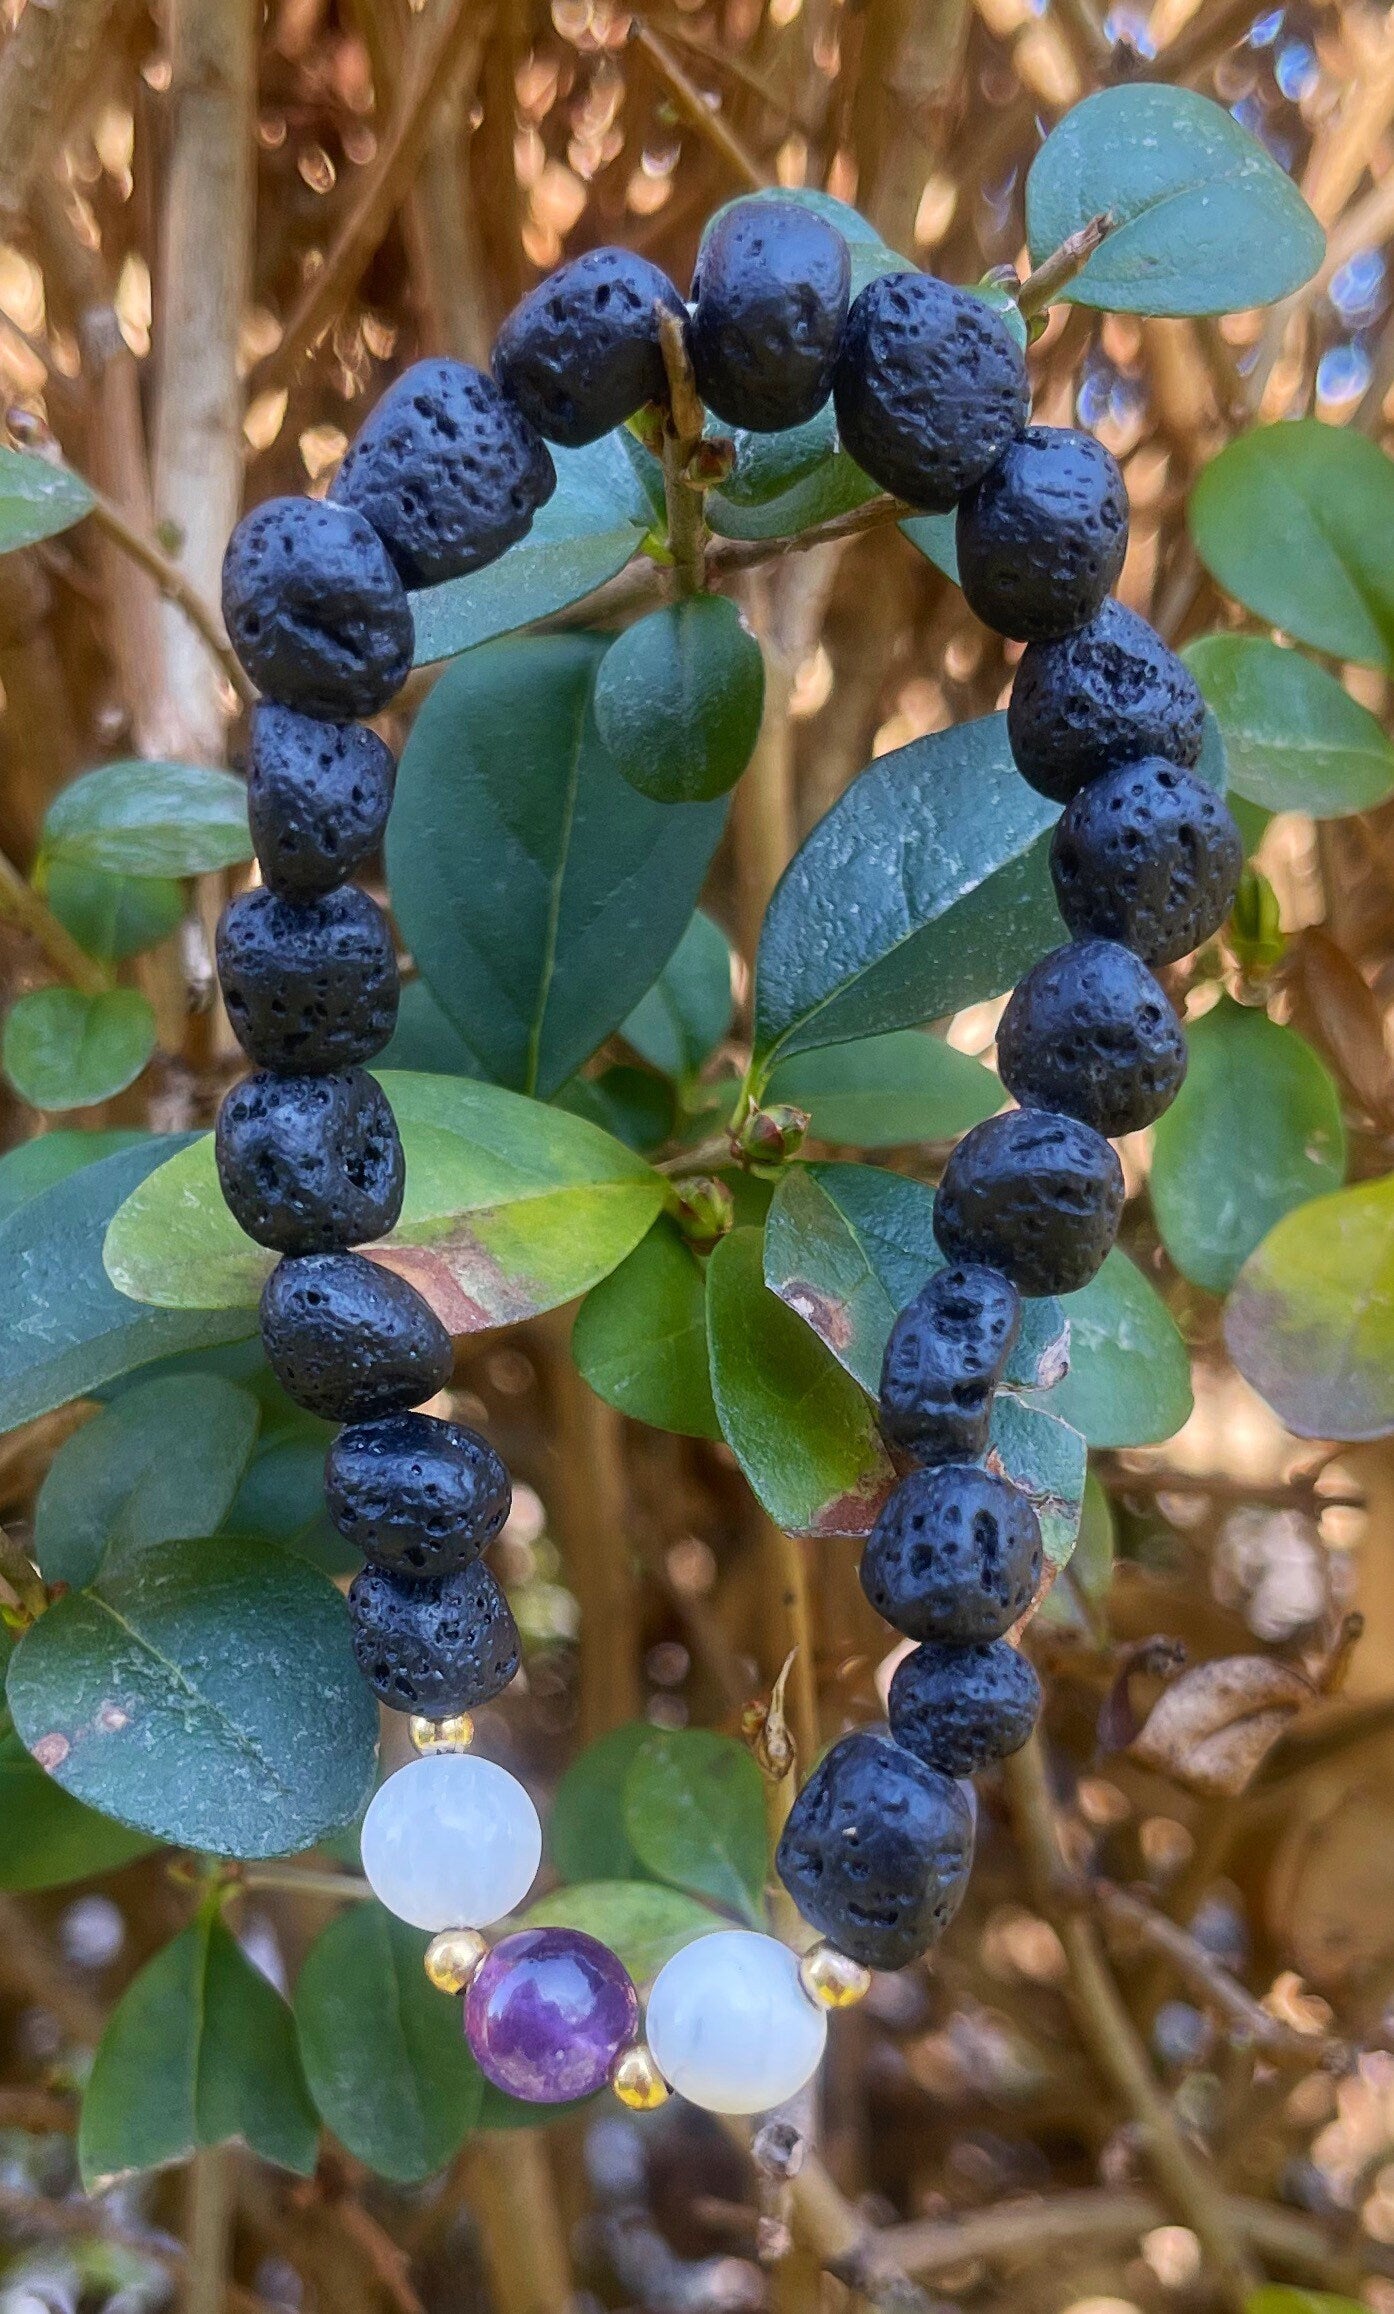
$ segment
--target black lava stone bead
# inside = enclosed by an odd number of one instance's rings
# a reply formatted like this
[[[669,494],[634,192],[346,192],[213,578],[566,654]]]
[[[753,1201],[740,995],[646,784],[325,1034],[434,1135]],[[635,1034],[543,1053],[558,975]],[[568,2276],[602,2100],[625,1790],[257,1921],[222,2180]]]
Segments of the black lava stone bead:
[[[1022,1617],[1033,1600],[1042,1572],[1042,1538],[1036,1514],[1026,1496],[1006,1479],[968,1464],[913,1471],[896,1489],[879,1514],[861,1561],[861,1583],[870,1603],[884,1619],[908,1637],[963,1645],[996,1640]]]
[[[832,224],[798,203],[759,199],[735,203],[714,227],[701,253],[692,286],[691,356],[700,396],[724,423],[753,432],[777,432],[806,423],[826,404],[832,389],[833,368],[848,312],[851,261],[845,240]]]
[[[1123,766],[1156,755],[1188,768],[1199,760],[1204,735],[1204,702],[1193,675],[1145,621],[1110,597],[1088,623],[1061,640],[1030,644],[1018,664],[1008,704],[1008,737],[1018,769],[1037,793],[1066,804],[1084,784]]]
[[[329,495],[332,502],[352,507],[372,525],[406,586],[417,589],[472,572],[494,561],[530,528],[535,512],[555,491],[556,473],[544,440],[491,377],[458,361],[440,358],[420,361],[400,376],[382,397],[344,459]]]
[[[1022,1107],[1052,1110],[1077,1118],[1108,1137],[1140,1130],[1161,1115],[1176,1095],[1186,1072],[1187,1050],[1179,1019],[1159,982],[1131,950],[1114,940],[1074,940],[1043,958],[1019,982],[998,1028],[997,1048],[1001,1079]]]
[[[1024,355],[1006,322],[982,299],[925,275],[909,272],[884,276],[867,285],[852,305],[834,373],[834,398],[841,441],[852,457],[883,489],[925,511],[946,512],[987,472],[1027,421],[1029,401]]]
[[[390,929],[381,909],[357,886],[347,886],[306,903],[291,902],[262,887],[239,895],[223,912],[216,939],[217,968],[231,1024],[241,1046],[258,1066],[294,1073],[322,1073],[354,1066],[372,1057],[389,1041],[396,1018],[400,983]]]
[[[385,830],[393,796],[396,767],[391,751],[379,737],[361,724],[328,722],[264,700],[253,712],[247,774],[249,825],[265,884],[286,898],[309,899],[337,887],[377,850]]]
[[[451,1338],[426,1301],[406,1279],[354,1252],[283,1258],[264,1286],[260,1307],[261,1340],[272,1370],[296,1404],[330,1421],[360,1423],[407,1410],[434,1395],[449,1380],[453,1359]]]
[[[221,604],[229,638],[246,671],[267,696],[315,716],[337,719],[372,715],[385,706],[403,684],[413,659],[413,621],[403,584],[374,528],[352,508],[300,497],[280,497],[262,503],[238,523],[224,557]]]
[[[338,1531],[374,1564],[403,1579],[434,1577],[470,1564],[503,1527],[510,1509],[511,1488],[507,1469],[486,1439],[468,1428],[425,1414],[409,1413],[344,1429],[330,1446],[326,1460],[325,1487],[327,1510]]]
[[[580,447],[621,425],[648,402],[667,402],[668,386],[657,319],[660,306],[686,324],[686,308],[669,278],[645,258],[620,247],[601,247],[566,263],[521,300],[500,330],[491,356],[495,378],[539,434],[566,447]]]
[[[1002,1270],[1025,1296],[1041,1296],[1076,1291],[1092,1279],[1115,1240],[1124,1202],[1124,1182],[1117,1156],[1106,1139],[1074,1118],[1035,1109],[1016,1109],[992,1118],[970,1131],[952,1152],[935,1198],[933,1225],[938,1244],[951,1262],[987,1263]]]
[[[1068,635],[1092,619],[1122,570],[1128,535],[1128,499],[1122,475],[1114,457],[1094,436],[1081,431],[1033,426],[1009,445],[998,462],[962,499],[956,525],[960,583],[969,606],[986,625],[1011,638],[1032,643]]]
[[[1005,1639],[966,1647],[925,1642],[901,1662],[892,1680],[888,1708],[893,1739],[926,1766],[952,1777],[969,1776],[1013,1754],[1030,1738],[1043,1702],[1039,1680],[1029,1660]]]
[[[880,1418],[886,1436],[924,1462],[965,1461],[981,1453],[987,1441],[994,1388],[1020,1331],[1020,1299],[1014,1286],[995,1270],[970,1264],[952,1264],[934,1275],[895,1320],[884,1354],[880,1394]]]
[[[219,1111],[214,1144],[223,1194],[238,1224],[258,1243],[289,1254],[331,1252],[385,1236],[400,1214],[405,1180],[403,1151],[390,1105],[377,1083],[360,1069],[324,1076],[256,1073],[230,1089]]]
[[[1151,965],[1162,965],[1187,955],[1220,928],[1233,904],[1244,860],[1243,839],[1226,804],[1201,777],[1175,764],[1157,758],[1124,765],[1080,789],[1057,825],[1051,848],[1051,869],[1060,912],[1073,934],[1119,940]]]
[[[870,1968],[900,1969],[939,1939],[960,1905],[972,1864],[973,1820],[969,1803],[954,1782],[930,1770],[880,1732],[858,1731],[831,1746],[795,1800],[775,1858],[779,1876],[802,1916],[837,1948]]]
[[[502,1590],[485,1565],[473,1564],[427,1581],[403,1580],[373,1565],[362,1570],[349,1589],[348,1602],[355,1656],[364,1679],[388,1708],[438,1720],[486,1703],[508,1686],[520,1667],[519,1632]]]

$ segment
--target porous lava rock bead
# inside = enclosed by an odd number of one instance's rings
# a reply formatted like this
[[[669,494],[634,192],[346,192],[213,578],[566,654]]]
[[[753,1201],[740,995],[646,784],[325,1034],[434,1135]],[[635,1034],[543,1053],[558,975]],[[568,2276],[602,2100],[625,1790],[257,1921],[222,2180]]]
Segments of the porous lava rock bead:
[[[891,1970],[903,1967],[938,1940],[958,1909],[968,1880],[973,1850],[973,1816],[958,1786],[881,1733],[863,1729],[834,1742],[799,1793],[780,1840],[776,1861],[779,1877],[803,1917],[841,1951],[870,1968]]]
[[[1028,643],[1068,635],[1094,617],[1122,570],[1128,535],[1128,500],[1122,474],[1112,454],[1093,435],[1077,430],[1033,426],[1008,445],[1000,459],[960,500],[956,529],[960,583],[969,606],[984,623],[1003,635]]]
[[[260,1070],[231,1089],[221,1105],[214,1137],[217,1168],[225,1200],[242,1229],[259,1243],[289,1255],[333,1251],[379,1238],[392,1228],[401,1210],[405,1177],[403,1151],[390,1105],[376,1082],[360,1069],[330,1075],[280,1075]]]
[[[507,2094],[535,2104],[555,2104],[592,2095],[605,2085],[616,2059],[638,2034],[639,2008],[635,1987],[619,1958],[597,1939],[572,1928],[543,1927],[519,1931],[494,1946],[470,1982],[464,2005],[464,2031],[471,2051],[485,2078]]]
[[[487,1440],[473,1430],[438,1417],[409,1412],[344,1429],[332,1443],[326,1456],[325,1493],[329,1516],[340,1533],[371,1562],[404,1579],[432,1578],[469,1564],[504,1527],[512,1501],[508,1470]]]
[[[987,1440],[994,1389],[1020,1331],[1020,1298],[1014,1286],[996,1270],[973,1264],[951,1264],[935,1273],[895,1320],[884,1353],[879,1404],[882,1428],[889,1439],[924,1462],[967,1461],[982,1452]]]
[[[372,525],[407,588],[434,585],[487,566],[527,532],[538,508],[553,495],[557,475],[545,443],[514,402],[489,375],[458,361],[438,357],[413,364],[383,395],[345,457],[329,493],[331,502],[352,507]]]
[[[1149,1125],[1172,1103],[1186,1072],[1187,1050],[1180,1024],[1162,986],[1130,949],[1113,940],[1091,939],[1070,942],[1039,960],[1018,983],[998,1028],[998,1066],[1004,1084],[1023,1107],[1054,1110],[1080,1120],[1106,1136],[1124,1135]]]
[[[1122,943],[1151,965],[1163,965],[1190,953],[1223,925],[1233,904],[1244,860],[1243,838],[1226,804],[1200,776],[1176,764],[1154,758],[1121,766],[1080,789],[1057,824],[1051,846],[1051,870],[1060,914],[1078,939],[1092,935]]]
[[[863,470],[885,490],[925,511],[946,512],[989,470],[1027,421],[1029,397],[1023,352],[1007,324],[983,299],[924,274],[908,272],[883,276],[865,287],[852,304],[834,372],[833,395],[842,444]]]
[[[1080,788],[1120,767],[1155,755],[1187,768],[1199,761],[1204,735],[1204,702],[1193,675],[1144,620],[1110,597],[1087,623],[1063,639],[1029,644],[1017,666],[1008,705],[1008,737],[1017,767],[1030,786],[1054,802],[1068,803]]]
[[[361,724],[324,721],[270,701],[261,701],[253,713],[247,768],[247,798],[250,829],[264,884],[290,900],[313,898],[339,886],[378,848],[387,825],[397,769],[392,752],[376,734]]]
[[[1024,1295],[1039,1296],[1076,1291],[1092,1279],[1115,1240],[1124,1202],[1124,1179],[1115,1151],[1097,1131],[1075,1119],[1045,1110],[1016,1108],[973,1128],[952,1152],[935,1198],[933,1225],[938,1244],[951,1262],[985,1263],[1003,1271]]]
[[[296,1404],[330,1421],[356,1423],[407,1410],[435,1394],[449,1380],[453,1359],[450,1337],[426,1301],[406,1279],[354,1252],[284,1257],[266,1282],[260,1301],[260,1337],[273,1372]]]
[[[349,1587],[348,1602],[354,1650],[360,1672],[379,1699],[391,1709],[439,1720],[490,1701],[514,1679],[521,1659],[518,1631],[504,1594],[488,1568],[477,1562],[428,1580],[404,1579],[373,1565],[364,1568]]]
[[[230,1022],[241,1046],[258,1066],[293,1073],[323,1073],[356,1066],[377,1054],[392,1036],[399,996],[399,976],[390,929],[382,910],[357,886],[346,886],[310,901],[295,903],[261,886],[240,895],[225,908],[216,937],[216,963]]]
[[[580,448],[623,423],[648,402],[667,400],[668,386],[661,345],[658,309],[665,309],[686,325],[686,309],[672,282],[658,267],[630,250],[607,245],[565,263],[519,302],[500,330],[493,349],[492,366],[496,380],[539,434],[565,447]]]
[[[1040,1581],[1043,1542],[1035,1511],[1023,1492],[1004,1478],[969,1464],[915,1470],[896,1488],[878,1515],[861,1562],[861,1583],[869,1602],[886,1621],[909,1638],[965,1645],[998,1639],[1028,1610]]]
[[[848,312],[851,261],[845,239],[829,221],[798,203],[761,198],[735,202],[715,223],[701,252],[692,285],[691,356],[699,395],[724,423],[752,432],[775,432],[806,423],[826,404],[832,389],[833,369]]]
[[[371,715],[386,705],[403,683],[413,660],[413,621],[402,582],[372,524],[350,507],[298,497],[280,497],[264,502],[241,520],[229,541],[222,572],[222,608],[229,638],[246,672],[269,698],[331,720]]]
[[[924,1642],[900,1663],[891,1683],[887,1706],[894,1741],[929,1768],[952,1778],[969,1776],[1013,1754],[1028,1740],[1039,1715],[1042,1701],[1040,1683],[1031,1662],[1004,1638],[966,1647]]]

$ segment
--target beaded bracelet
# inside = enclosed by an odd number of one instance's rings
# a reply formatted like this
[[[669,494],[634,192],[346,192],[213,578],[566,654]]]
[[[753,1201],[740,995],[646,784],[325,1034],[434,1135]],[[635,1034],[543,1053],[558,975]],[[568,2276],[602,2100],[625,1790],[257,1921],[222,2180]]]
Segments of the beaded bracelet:
[[[1022,1299],[1078,1290],[1100,1267],[1120,1224],[1124,1177],[1109,1139],[1149,1125],[1179,1089],[1186,1047],[1154,968],[1187,954],[1222,924],[1236,889],[1243,847],[1225,805],[1197,773],[1204,711],[1193,678],[1147,626],[1112,599],[1127,544],[1127,498],[1117,462],[1087,433],[1032,426],[1020,332],[986,299],[908,270],[880,276],[850,301],[850,252],[833,225],[801,204],[760,198],[727,209],[705,240],[689,308],[660,270],[625,249],[599,249],[566,265],[524,299],[498,335],[491,378],[454,361],[422,361],[395,382],[361,431],[325,500],[273,499],[242,520],[226,553],[223,600],[230,638],[263,696],[252,717],[247,798],[263,882],[225,910],[217,960],[230,1020],[255,1069],[222,1103],[215,1144],[225,1199],[244,1230],[281,1256],[261,1299],[261,1337],[272,1369],[296,1403],[342,1426],[325,1465],[329,1516],[367,1562],[348,1595],[357,1661],[381,1702],[409,1714],[418,1757],[380,1786],[362,1825],[363,1870],[389,1910],[430,1933],[427,1974],[464,2003],[464,2030],[483,2073],[500,2088],[544,2106],[612,2086],[639,2110],[677,2091],[715,2112],[762,2112],[795,2094],[820,2063],[828,2015],[933,1943],[963,1898],[974,1837],[963,1780],[1024,1744],[1041,1708],[1036,1673],[1008,1636],[1030,1611],[1042,1578],[1041,1531],[1028,1498],[985,1461],[993,1399],[1022,1327]],[[483,1437],[418,1409],[451,1375],[451,1338],[409,1278],[352,1250],[389,1232],[403,1205],[404,1157],[389,1102],[364,1067],[391,1037],[399,993],[394,946],[383,912],[348,878],[379,846],[392,800],[394,759],[362,721],[387,705],[412,665],[413,625],[406,591],[481,569],[524,534],[556,485],[548,442],[579,448],[668,399],[662,321],[683,329],[698,393],[720,422],[759,433],[806,424],[833,398],[841,442],[872,480],[919,511],[956,514],[961,587],[980,619],[1025,647],[1012,685],[1007,731],[1021,775],[1063,809],[1050,866],[1069,938],[1016,987],[998,1031],[1000,1075],[1018,1105],[976,1127],[954,1148],[935,1199],[934,1231],[945,1262],[896,1321],[884,1359],[880,1422],[906,1473],[878,1515],[861,1567],[867,1598],[913,1644],[890,1684],[888,1733],[863,1729],[834,1742],[796,1798],[776,1856],[780,1879],[820,1941],[801,1957],[773,1937],[731,1928],[687,1945],[656,1976],[645,2012],[619,1958],[584,1933],[543,1927],[485,1940],[526,1898],[542,1857],[537,1810],[516,1778],[471,1751],[471,1709],[503,1691],[519,1665],[518,1631],[481,1554],[509,1514],[509,1475]]]

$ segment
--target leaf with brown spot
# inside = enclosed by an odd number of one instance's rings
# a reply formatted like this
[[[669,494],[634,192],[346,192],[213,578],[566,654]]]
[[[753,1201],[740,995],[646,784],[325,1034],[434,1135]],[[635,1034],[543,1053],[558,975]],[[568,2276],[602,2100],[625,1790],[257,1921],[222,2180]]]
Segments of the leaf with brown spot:
[[[1208,1797],[1234,1797],[1246,1790],[1263,1761],[1295,1715],[1316,1699],[1316,1689],[1292,1666],[1261,1655],[1218,1659],[1189,1671],[1167,1688],[1129,1748],[1133,1759],[1170,1776],[1193,1791]]]

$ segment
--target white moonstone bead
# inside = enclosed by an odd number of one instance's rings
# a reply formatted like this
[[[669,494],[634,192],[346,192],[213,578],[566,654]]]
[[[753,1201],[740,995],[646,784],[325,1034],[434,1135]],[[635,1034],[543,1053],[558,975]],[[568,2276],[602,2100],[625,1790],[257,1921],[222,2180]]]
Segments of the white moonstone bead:
[[[470,1752],[444,1752],[420,1756],[389,1777],[374,1796],[363,1822],[361,1850],[364,1872],[378,1899],[396,1916],[422,1929],[483,1928],[505,1916],[526,1897],[541,1860],[542,1836],[539,1817],[524,1787],[503,1768]]]
[[[734,1929],[706,1935],[676,1953],[661,1970],[649,1995],[645,2028],[647,2041],[659,2068],[672,2087],[692,2103],[713,2112],[739,2114],[762,2112],[787,2100],[813,2075],[823,2055],[827,2032],[826,2012],[812,2004],[800,1985],[797,1957],[775,1938]]]

